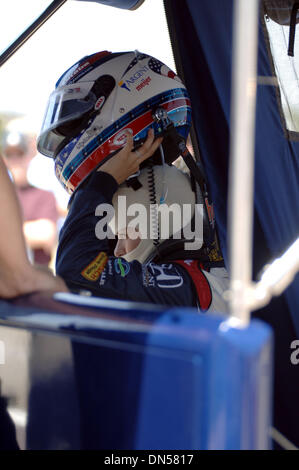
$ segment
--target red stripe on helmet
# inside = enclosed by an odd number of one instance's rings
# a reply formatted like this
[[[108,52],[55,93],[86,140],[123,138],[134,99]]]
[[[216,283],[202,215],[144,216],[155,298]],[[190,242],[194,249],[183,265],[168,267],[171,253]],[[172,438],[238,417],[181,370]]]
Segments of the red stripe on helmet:
[[[115,137],[126,129],[131,129],[133,132],[133,136],[135,136],[145,128],[153,123],[152,111],[149,110],[116,132],[93,152],[90,156],[86,158],[74,172],[69,179],[67,185],[73,192],[85,178],[111,153],[123,147],[124,144],[118,145],[115,142]],[[177,98],[161,105],[165,110],[169,112],[184,106],[191,106],[189,98]]]

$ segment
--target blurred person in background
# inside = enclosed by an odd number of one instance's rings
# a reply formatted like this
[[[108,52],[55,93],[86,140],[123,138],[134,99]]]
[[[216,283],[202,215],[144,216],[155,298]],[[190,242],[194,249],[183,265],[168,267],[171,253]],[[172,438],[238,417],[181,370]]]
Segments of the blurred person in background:
[[[18,197],[21,205],[23,218],[23,229],[30,259],[33,263],[48,266],[57,243],[57,221],[59,216],[55,197],[52,192],[38,188],[31,184],[28,179],[28,171],[30,164],[36,153],[36,138],[34,132],[29,131],[23,123],[27,120],[21,118],[9,122],[3,132],[1,146],[3,156],[7,167],[10,172],[15,185]]]
[[[59,232],[67,215],[68,207],[69,195],[64,189],[58,181],[55,175],[54,166],[54,161],[50,158],[46,158],[35,149],[36,153],[29,166],[27,174],[28,180],[31,185],[44,190],[52,192],[55,197],[58,214],[57,227],[57,231]],[[35,137],[34,136],[36,142],[36,135]]]

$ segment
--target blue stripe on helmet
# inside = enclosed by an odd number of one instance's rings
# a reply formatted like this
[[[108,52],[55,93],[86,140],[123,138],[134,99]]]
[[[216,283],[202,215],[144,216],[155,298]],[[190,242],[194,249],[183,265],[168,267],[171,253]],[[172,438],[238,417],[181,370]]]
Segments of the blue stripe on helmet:
[[[154,97],[139,105],[105,129],[102,133],[87,144],[67,166],[62,173],[63,178],[68,181],[72,175],[88,156],[108,139],[117,131],[121,129],[133,120],[139,117],[150,109],[159,104],[166,102],[170,99],[176,99],[180,97],[185,97],[189,98],[187,91],[181,88],[171,90],[170,92],[164,92]],[[64,158],[59,153],[60,161]],[[64,159],[65,160],[69,157],[69,153]],[[62,149],[61,153],[63,153]]]

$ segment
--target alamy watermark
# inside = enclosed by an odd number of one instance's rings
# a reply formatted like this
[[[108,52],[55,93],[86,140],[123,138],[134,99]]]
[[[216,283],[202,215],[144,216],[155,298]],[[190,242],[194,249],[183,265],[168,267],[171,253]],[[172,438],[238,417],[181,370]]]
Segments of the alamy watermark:
[[[4,342],[0,340],[0,365],[4,365],[5,363],[5,346]]]
[[[95,229],[96,237],[101,240],[106,239],[115,239],[115,232],[121,240],[127,237],[121,230],[125,227],[130,230],[130,239],[138,238],[156,240],[154,239],[164,240],[171,238],[185,240],[184,246],[185,250],[196,250],[200,249],[203,243],[203,204],[183,204],[181,205],[174,203],[170,205],[166,204],[151,204],[147,206],[140,203],[134,203],[127,206],[126,196],[118,196],[117,207],[115,211],[113,205],[105,203],[98,205],[94,214],[102,218],[97,223]],[[113,221],[115,229],[113,232],[109,224]]]
[[[299,340],[297,339],[298,340],[293,340],[290,346],[291,349],[294,350],[291,354],[290,359],[291,363],[294,365],[298,365],[299,363]]]

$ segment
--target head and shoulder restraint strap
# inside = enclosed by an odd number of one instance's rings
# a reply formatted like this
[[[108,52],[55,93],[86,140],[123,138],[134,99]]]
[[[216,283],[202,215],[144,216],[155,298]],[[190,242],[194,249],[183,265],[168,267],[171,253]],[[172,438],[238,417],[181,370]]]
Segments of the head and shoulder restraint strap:
[[[161,260],[174,261],[180,259],[194,259],[199,260],[201,268],[207,270],[213,267],[224,267],[224,262],[219,245],[218,240],[215,223],[213,204],[210,199],[207,186],[206,179],[201,162],[195,161],[188,149],[184,139],[178,132],[166,112],[163,108],[157,108],[152,115],[159,124],[162,130],[161,134],[164,138],[163,142],[167,139],[167,144],[175,158],[182,157],[190,172],[192,186],[196,196],[196,200],[197,204],[202,204],[203,208],[203,246],[198,250],[184,250],[184,244],[186,240],[169,239],[162,243],[157,249],[155,260]]]

